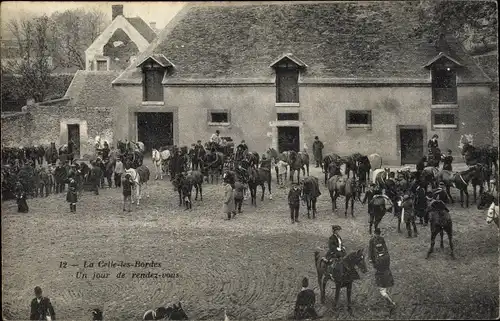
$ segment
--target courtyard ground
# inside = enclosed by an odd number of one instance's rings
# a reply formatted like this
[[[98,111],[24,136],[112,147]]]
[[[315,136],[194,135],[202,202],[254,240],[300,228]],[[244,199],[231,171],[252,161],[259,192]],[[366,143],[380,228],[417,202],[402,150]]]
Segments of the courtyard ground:
[[[181,301],[191,320],[222,320],[225,307],[230,319],[241,320],[286,319],[291,313],[304,276],[308,277],[317,297],[317,310],[327,319],[489,319],[498,317],[499,279],[498,228],[485,222],[486,213],[477,209],[475,203],[465,210],[455,203],[452,207],[456,261],[450,259],[447,237],[444,252],[436,242],[436,250],[429,260],[424,259],[430,243],[430,228],[418,225],[420,236],[410,239],[397,232],[395,219],[388,213],[380,224],[391,255],[391,268],[396,282],[390,292],[398,307],[390,315],[374,284],[374,270],[368,263],[368,270],[353,286],[353,317],[347,313],[345,290],[342,290],[338,308],[332,309],[334,286],[328,282],[325,305],[319,304],[319,292],[313,254],[319,248],[325,251],[332,224],[342,225],[341,233],[348,252],[363,248],[366,252],[369,239],[366,206],[355,202],[355,218],[344,217],[343,197],[338,199],[338,214],[332,214],[328,190],[321,184],[321,195],[318,202],[318,218],[309,220],[301,207],[300,223],[291,225],[286,198],[288,189],[277,188],[273,180],[273,201],[267,198],[254,209],[245,202],[243,212],[232,221],[224,221],[221,212],[222,185],[204,185],[204,200],[194,202],[192,210],[186,211],[178,206],[178,197],[168,179],[153,181],[150,185],[150,199],[146,198],[130,213],[123,213],[121,189],[103,189],[98,197],[86,192],[79,201],[76,213],[70,213],[64,194],[29,200],[30,212],[26,214],[16,213],[16,204],[12,201],[2,203],[2,311],[5,319],[27,319],[34,286],[39,285],[54,304],[57,320],[89,320],[92,308],[98,307],[103,310],[105,320],[138,320],[147,309]],[[83,268],[84,260],[96,263],[101,260],[159,262],[162,267],[142,268]],[[165,278],[131,278],[132,273],[165,273]],[[111,272],[108,279],[91,280],[93,272]],[[87,272],[89,279],[75,278],[77,272]],[[310,174],[322,177],[319,169],[312,168]],[[125,279],[116,279],[117,272],[126,272]],[[67,268],[61,268],[60,261],[67,262]],[[456,200],[459,193],[452,191]]]

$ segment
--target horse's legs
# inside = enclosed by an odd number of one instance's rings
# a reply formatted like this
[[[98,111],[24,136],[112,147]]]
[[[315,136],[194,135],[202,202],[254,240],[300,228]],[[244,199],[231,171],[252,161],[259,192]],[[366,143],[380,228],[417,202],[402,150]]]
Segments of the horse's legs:
[[[195,200],[197,200],[198,196],[198,187],[199,186],[195,185],[195,190],[196,192],[195,196]]]
[[[139,205],[141,197],[142,192],[141,189],[141,184],[138,184],[137,189],[137,205]]]
[[[431,244],[428,252],[426,258],[428,259],[431,253],[433,252],[435,243],[435,239],[439,231],[435,230],[436,229],[431,229]]]
[[[460,189],[460,199],[462,209],[464,206],[463,207],[464,203],[463,205],[464,199],[464,193],[462,189]]]
[[[347,217],[347,213],[349,205],[349,202],[351,197],[350,195],[346,195],[345,198],[345,217]]]
[[[201,202],[203,200],[202,191],[202,183],[200,183],[199,185],[200,197]]]
[[[179,200],[179,206],[182,206],[183,202],[182,204],[182,193],[180,188],[180,186],[178,190]]]
[[[452,225],[450,222],[450,226],[446,229],[446,232],[448,236],[450,249],[451,253],[451,257],[455,260],[454,251],[452,239]]]
[[[341,284],[339,282],[335,282],[335,297],[333,307],[335,308],[337,306],[339,299],[341,287]]]
[[[325,290],[326,284],[328,280],[328,277],[324,276],[326,277],[323,277],[321,289],[321,301],[324,305],[325,299]],[[325,267],[325,271],[326,273],[326,268],[328,267]]]
[[[261,187],[262,192],[261,197],[261,202],[265,201],[264,200],[265,189],[265,185],[264,182],[262,182]]]
[[[331,197],[332,205],[332,212],[334,212],[335,208],[335,204],[334,193],[333,191],[329,191],[330,197]]]
[[[476,185],[474,184],[472,184],[473,190],[474,199],[474,203],[477,203],[477,196]]]
[[[318,275],[317,277],[318,285],[320,289],[320,297],[321,303],[324,303],[324,297],[321,295],[323,294],[322,289],[322,274],[320,274],[319,269],[319,267],[317,267],[317,271]],[[316,265],[321,264],[320,262],[316,262]]]
[[[353,194],[352,196],[351,194],[351,216],[354,217],[354,207],[355,195],[357,194]]]
[[[334,212],[337,209],[336,204],[336,200],[338,196],[337,192],[335,191],[333,192],[334,194],[332,198],[333,208]]]
[[[369,214],[370,218],[369,219],[369,233],[371,236],[372,232],[372,228],[374,221],[374,217],[373,217],[374,215],[373,214]]]
[[[272,195],[271,182],[271,175],[269,175],[269,179],[267,181],[269,192],[269,199],[271,200],[273,199]]]
[[[311,175],[309,173],[309,164],[306,164],[307,174],[307,176]]]
[[[468,189],[464,190],[464,192],[466,199],[466,208],[470,207],[469,206],[469,195],[467,190]]]
[[[446,192],[452,204],[454,203],[454,201],[451,195],[450,186],[446,186]]]
[[[317,198],[313,198],[312,200],[313,212],[313,219],[315,219],[316,218],[317,210],[316,208]]]
[[[443,229],[441,229],[440,234],[440,248],[443,249],[444,249],[444,245],[443,241],[444,233]]]
[[[348,309],[347,309],[350,315],[352,315],[351,301],[352,287],[352,282],[347,284],[347,299]]]

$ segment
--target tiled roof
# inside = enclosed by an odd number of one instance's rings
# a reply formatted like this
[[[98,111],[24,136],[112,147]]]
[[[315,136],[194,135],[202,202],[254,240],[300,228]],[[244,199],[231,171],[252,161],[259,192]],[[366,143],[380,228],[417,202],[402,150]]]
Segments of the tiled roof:
[[[126,18],[133,27],[150,43],[155,39],[157,35],[155,32],[142,18],[138,17],[133,17],[131,18]]]
[[[88,71],[79,70],[76,73],[71,84],[68,89],[65,95],[66,98],[72,98],[68,104],[71,106],[86,107],[108,107],[113,105],[113,97],[110,93],[112,90],[111,82],[120,74],[116,71]]]
[[[240,78],[269,79],[275,76],[270,64],[285,53],[291,53],[308,66],[300,79],[348,78],[361,79],[380,78],[429,80],[429,72],[423,66],[442,51],[463,64],[461,79],[480,82],[489,80],[457,41],[448,37],[448,51],[436,47],[433,42],[412,37],[413,28],[418,24],[415,2],[377,2],[323,2],[315,3],[247,5],[215,5],[189,6],[181,19],[168,31],[162,31],[156,40],[138,58],[138,62],[153,54],[164,54],[175,66],[175,72],[169,76],[171,81],[193,79],[231,79]],[[133,64],[114,83],[141,83],[141,71]]]

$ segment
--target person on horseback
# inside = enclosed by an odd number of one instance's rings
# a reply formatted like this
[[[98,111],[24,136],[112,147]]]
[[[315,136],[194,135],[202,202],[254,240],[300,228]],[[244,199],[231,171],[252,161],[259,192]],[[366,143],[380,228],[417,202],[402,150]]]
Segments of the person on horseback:
[[[110,148],[107,141],[104,141],[103,147],[101,151],[102,153],[102,159],[106,161],[109,158]]]
[[[368,202],[368,214],[371,214],[372,210],[372,202],[371,202],[374,196],[382,194],[382,192],[378,186],[377,184],[371,183],[367,190],[366,189],[364,197],[362,203],[362,204],[366,204],[364,203]]]
[[[264,152],[261,157],[261,161],[260,168],[266,169],[266,170],[270,171],[272,166],[272,159],[270,158],[268,159],[266,154]]]
[[[342,240],[338,232],[342,229],[340,225],[332,225],[332,234],[329,239],[328,245],[329,249],[326,255],[325,259],[327,260],[327,264],[333,268],[336,264],[341,262],[342,258],[346,255],[346,250],[342,243]],[[343,272],[343,268],[342,264],[339,264],[339,271],[341,276]],[[333,279],[331,272],[330,275]]]
[[[216,146],[218,147],[221,143],[222,142],[222,138],[220,136],[220,132],[219,130],[215,130],[217,131],[211,136],[210,141],[212,143]]]
[[[240,144],[237,147],[237,151],[242,151],[240,152],[248,151],[248,147],[245,142],[245,140],[242,140]]]
[[[439,148],[437,138],[438,140],[438,135],[434,133],[431,140],[429,140],[428,145],[428,159],[431,160],[432,166],[438,167],[440,162],[441,154]]]

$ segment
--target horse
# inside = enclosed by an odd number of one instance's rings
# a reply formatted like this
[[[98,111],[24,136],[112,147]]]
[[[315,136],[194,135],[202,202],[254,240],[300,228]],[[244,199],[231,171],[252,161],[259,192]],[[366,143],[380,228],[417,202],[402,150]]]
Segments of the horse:
[[[372,182],[378,186],[382,189],[385,187],[386,180],[388,179],[390,171],[390,168],[383,168],[385,169],[380,168],[374,170],[372,176]]]
[[[159,175],[161,180],[162,178],[163,180],[162,161],[162,157],[160,152],[155,148],[153,148],[152,151],[152,159],[153,165],[155,169],[155,180],[159,179],[158,178]]]
[[[345,174],[349,179],[351,171],[352,171],[355,176],[357,172],[358,161],[361,157],[362,155],[358,153],[354,153],[354,154],[347,156],[341,158],[343,164],[345,164]]]
[[[112,158],[110,158],[106,160],[105,161],[103,165],[104,165],[103,176],[106,180],[109,188],[113,187],[112,186],[113,175],[116,163],[116,159]]]
[[[298,153],[294,151],[287,151],[282,153],[285,158],[286,156],[286,161],[288,164],[290,168],[290,180],[293,184],[294,179],[293,181],[295,171],[297,171],[297,181],[300,182],[300,172],[301,168],[304,172],[304,165],[302,156]]]
[[[301,152],[298,152],[298,156],[301,158],[303,166],[302,165],[303,176],[306,176],[306,170],[307,172],[307,176],[309,176],[310,157],[306,150],[305,150]]]
[[[314,176],[308,176],[303,179],[301,183],[302,187],[302,199],[306,202],[308,218],[310,218],[310,213],[311,207],[313,212],[313,219],[315,219],[317,211],[316,208],[317,197],[321,195],[321,191],[320,193],[318,178]]]
[[[247,151],[244,158],[245,159],[247,160],[251,167],[257,168],[260,161],[260,155],[256,152],[251,152]]]
[[[426,258],[427,260],[434,249],[435,238],[439,233],[441,237],[440,248],[442,249],[444,248],[443,239],[443,235],[445,231],[448,236],[452,259],[455,259],[454,255],[452,237],[452,220],[449,211],[446,206],[442,201],[436,200],[432,200],[428,206],[429,218],[431,233],[431,244],[428,252]]]
[[[333,213],[337,208],[336,201],[339,195],[345,196],[345,217],[347,217],[347,212],[349,205],[349,200],[351,204],[351,216],[354,217],[354,203],[356,196],[360,191],[359,186],[357,182],[355,177],[350,177],[346,179],[341,176],[334,175],[328,179],[328,188],[329,192],[332,202],[332,209]]]
[[[137,168],[129,168],[125,170],[125,175],[126,173],[130,174],[134,183],[132,188],[135,190],[136,198],[136,203],[138,206],[142,197],[142,188],[144,184],[144,189],[147,194],[148,199],[149,196],[148,182],[150,178],[150,170],[144,165],[142,165]],[[125,166],[126,168],[129,166]]]
[[[430,184],[433,189],[437,188],[437,184],[440,183],[437,181],[437,177],[439,173],[439,169],[433,166],[426,166],[423,170],[420,177],[421,181],[425,183],[426,185],[426,191],[428,187]]]
[[[480,164],[476,165],[477,166],[472,166],[468,169],[464,171],[458,173],[454,173],[450,171],[442,170],[438,175],[438,182],[444,182],[446,187],[446,191],[452,203],[453,203],[453,199],[450,192],[450,187],[453,186],[460,190],[460,200],[462,208],[463,206],[463,199],[465,193],[466,199],[466,207],[469,207],[469,202],[468,185],[471,180],[475,177],[480,177],[482,169]]]
[[[379,194],[374,196],[368,205],[369,209],[369,214],[370,218],[369,223],[369,234],[372,235],[372,225],[376,230],[380,222],[387,212],[392,212],[393,207],[393,203],[388,196]]]
[[[495,223],[500,230],[499,219],[499,207],[497,204],[493,203],[491,203],[487,213],[487,217],[486,221],[489,225],[491,222],[495,222]]]
[[[223,153],[219,152],[210,152],[205,155],[205,157],[202,162],[203,166],[203,170],[207,177],[207,183],[211,176],[211,184],[215,183],[214,182],[214,176],[216,179],[216,183],[219,184],[219,177],[222,175],[224,162],[224,157]]]
[[[266,152],[266,156],[274,161],[275,166],[274,166],[276,177],[277,182],[279,183],[279,169],[277,163],[278,165],[279,159],[280,159],[279,154],[276,149],[270,147]]]
[[[323,159],[323,171],[325,175],[325,179],[324,181],[326,186],[329,177],[328,176],[328,175],[330,164],[334,163],[338,165],[338,167],[340,167],[341,161],[341,157],[336,154],[332,154],[334,153],[326,155]]]
[[[333,279],[327,271],[328,266],[324,260],[320,256],[318,251],[314,251],[314,257],[316,269],[318,277],[318,283],[320,290],[321,303],[325,303],[325,287],[329,279],[335,282],[335,294],[334,309],[338,303],[341,288],[346,287],[347,289],[347,294],[348,310],[351,315],[352,313],[351,302],[352,286],[353,282],[361,278],[356,270],[356,267],[360,269],[363,274],[367,272],[365,257],[362,248],[345,256],[339,264],[343,264],[343,271],[345,272],[340,275],[338,265],[335,266],[333,272]]]
[[[257,207],[256,200],[257,186],[261,186],[262,191],[261,198],[261,202],[264,201],[265,187],[266,181],[268,186],[269,192],[269,199],[272,200],[271,177],[271,173],[269,169],[263,168],[257,168],[250,167],[248,170],[249,177],[248,184],[251,196],[251,204]]]
[[[491,164],[495,167],[495,171],[498,171],[497,161],[499,157],[498,152],[498,148],[490,145],[476,147],[469,143],[470,142],[465,142],[462,147],[461,153],[468,166],[471,166],[480,163],[486,164],[488,168],[491,168]]]
[[[371,166],[369,160],[367,156],[361,155],[358,159],[357,170],[356,174],[357,176],[362,189],[363,194],[364,193],[369,179],[369,175],[371,168]]]
[[[398,196],[397,201],[398,205],[401,210],[400,216],[398,219],[398,233],[401,233],[401,229],[400,226],[403,221],[405,224],[408,235],[407,237],[410,238],[412,237],[412,226],[415,238],[418,234],[418,233],[415,221],[415,215],[413,205],[413,200],[409,196],[407,197]]]
[[[169,307],[167,308],[163,307],[159,307],[153,310],[147,310],[143,316],[143,320],[159,320],[163,319],[170,320],[188,320],[188,317],[182,307],[181,303],[180,301],[178,305],[173,304],[173,307]]]
[[[182,202],[184,199],[185,203],[186,209],[192,209],[192,189],[194,186],[196,191],[195,200],[199,199],[198,198],[198,193],[200,196],[200,200],[203,200],[202,192],[203,176],[202,172],[196,171],[192,171],[186,174],[179,173],[173,181],[173,185],[178,192],[179,198],[179,206],[182,206]]]

